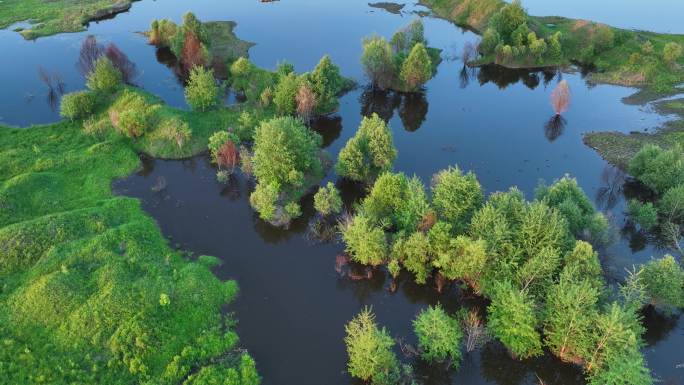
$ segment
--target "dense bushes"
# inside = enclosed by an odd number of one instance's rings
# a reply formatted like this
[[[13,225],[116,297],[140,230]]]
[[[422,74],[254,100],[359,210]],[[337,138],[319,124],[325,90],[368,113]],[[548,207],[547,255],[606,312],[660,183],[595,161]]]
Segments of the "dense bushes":
[[[97,97],[93,92],[85,91],[79,91],[67,94],[62,97],[60,108],[60,116],[70,119],[81,119],[93,114],[97,101]]]
[[[374,384],[391,384],[396,382],[392,380],[397,376],[398,368],[398,361],[392,350],[394,341],[384,328],[380,330],[375,321],[375,317],[371,310],[366,308],[345,326],[346,333],[345,342],[349,358],[348,365],[348,370],[351,375],[365,381],[369,381]]]
[[[349,140],[339,154],[336,170],[339,175],[355,181],[364,182],[372,182],[380,173],[391,170],[393,162],[398,154],[393,144],[391,131],[386,124],[377,114],[373,114],[370,118],[364,117],[355,136]]]
[[[211,61],[211,54],[208,48],[210,43],[206,29],[193,13],[189,12],[183,16],[183,23],[180,27],[170,20],[156,20],[152,22],[148,37],[150,43],[157,46],[170,48],[185,70],[188,71],[197,66],[207,66]]]
[[[506,282],[496,283],[492,297],[492,302],[488,308],[488,326],[494,336],[502,342],[511,352],[515,357],[526,358],[537,356],[541,354],[541,337],[537,331],[538,320],[535,314],[534,302],[525,290],[521,290]]]
[[[213,70],[207,70],[200,66],[196,66],[191,69],[189,80],[184,92],[187,103],[195,110],[200,111],[204,111],[216,106],[219,101],[219,96],[220,90],[216,83],[214,76]]]
[[[86,86],[93,91],[105,93],[109,94],[114,92],[122,83],[122,77],[121,73],[107,57],[100,57],[95,63],[93,71],[87,75]]]
[[[448,359],[458,366],[461,355],[461,347],[462,332],[457,320],[446,313],[439,304],[436,306],[431,306],[424,310],[417,316],[413,322],[414,331],[418,339],[418,345],[421,357],[428,361],[443,361]]]
[[[109,109],[109,115],[112,125],[119,131],[125,135],[131,137],[139,137],[145,134],[152,127],[156,124],[157,116],[157,112],[160,108],[160,104],[153,104],[149,102],[141,95],[129,90],[125,90]]]
[[[342,209],[342,200],[338,190],[332,182],[328,182],[327,186],[320,187],[314,196],[314,207],[320,214],[324,216],[332,214],[338,214]]]
[[[298,213],[298,206],[294,206],[301,195],[321,176],[323,171],[319,155],[321,140],[320,136],[307,128],[299,121],[291,117],[282,117],[262,122],[257,128],[254,137],[254,155],[252,160],[254,165],[254,172],[257,182],[256,190],[249,199],[252,205],[260,214],[263,219],[275,223],[285,224]],[[289,210],[284,210],[289,203]]]
[[[427,47],[427,42],[424,37],[422,20],[417,19],[408,26],[394,34],[389,43],[384,37],[374,36],[363,39],[363,51],[361,62],[367,75],[373,84],[383,89],[391,89],[408,92],[418,91],[433,76],[440,61],[439,50]]]

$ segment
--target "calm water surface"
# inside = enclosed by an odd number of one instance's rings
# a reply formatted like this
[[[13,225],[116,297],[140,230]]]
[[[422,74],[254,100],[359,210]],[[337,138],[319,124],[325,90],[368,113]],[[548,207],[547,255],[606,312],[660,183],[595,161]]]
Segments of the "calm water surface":
[[[600,252],[608,277],[619,279],[628,266],[665,253],[632,235],[624,220],[624,177],[581,142],[581,133],[597,130],[640,131],[652,129],[667,119],[646,107],[626,105],[620,101],[635,90],[605,85],[589,87],[578,73],[557,74],[534,71],[512,71],[494,67],[466,70],[458,59],[462,46],[478,37],[443,20],[424,18],[427,38],[433,46],[443,49],[443,60],[436,77],[427,84],[423,93],[410,96],[374,92],[362,87],[342,97],[339,113],[313,122],[333,158],[355,131],[363,115],[377,112],[389,121],[399,153],[395,169],[421,177],[427,184],[433,173],[454,164],[476,173],[487,193],[518,185],[530,198],[540,178],[550,182],[567,173],[575,178],[615,226],[616,242]],[[219,256],[224,262],[215,272],[222,278],[239,280],[242,296],[226,310],[236,313],[242,343],[255,357],[265,385],[296,384],[354,384],[345,371],[344,324],[366,305],[372,305],[379,321],[395,336],[414,344],[410,322],[423,307],[440,302],[453,312],[463,307],[482,308],[483,302],[453,286],[439,296],[431,285],[419,286],[403,275],[395,293],[390,292],[391,278],[381,271],[366,280],[351,280],[348,267],[336,269],[335,260],[344,247],[339,244],[313,244],[306,239],[306,227],[313,218],[310,195],[303,200],[305,214],[288,230],[276,229],[260,221],[247,202],[253,184],[238,174],[226,186],[215,182],[215,170],[203,156],[183,161],[144,160],[143,170],[114,184],[116,192],[141,198],[144,207],[158,222],[171,243],[195,253]],[[365,84],[359,60],[361,38],[375,32],[389,37],[393,31],[411,21],[422,7],[408,3],[400,14],[392,14],[357,0],[335,1],[289,0],[264,5],[254,0],[142,1],[112,20],[92,24],[87,32],[55,36],[27,42],[10,30],[0,31],[0,50],[14,53],[1,62],[0,122],[20,126],[57,121],[58,117],[37,74],[40,67],[62,78],[67,92],[83,88],[83,80],[75,66],[82,38],[93,33],[100,42],[114,42],[137,64],[139,75],[135,82],[178,108],[186,108],[182,87],[172,72],[158,60],[158,53],[136,32],[145,30],[153,19],[165,17],[179,21],[184,11],[193,10],[201,20],[235,20],[238,37],[258,44],[249,53],[255,64],[272,69],[282,59],[293,63],[299,72],[311,69],[323,54],[329,53],[345,75]],[[499,344],[493,343],[465,356],[458,372],[417,363],[417,375],[426,384],[529,384],[544,380],[546,384],[583,384],[581,371],[548,356],[523,362],[512,361]],[[684,321],[648,312],[647,357],[656,377],[673,384],[684,384],[684,353]],[[657,28],[666,18],[631,18],[628,4],[623,14],[605,13],[613,19],[600,18],[609,6],[575,7],[579,3],[528,1],[530,12],[592,18],[631,28]],[[548,101],[551,90],[561,78],[569,81],[574,97],[563,128],[546,126],[552,112]],[[331,172],[326,178],[339,184],[348,204],[362,193],[357,186],[344,184]],[[152,190],[162,177],[168,187],[158,193]],[[676,12],[679,3],[666,2]]]

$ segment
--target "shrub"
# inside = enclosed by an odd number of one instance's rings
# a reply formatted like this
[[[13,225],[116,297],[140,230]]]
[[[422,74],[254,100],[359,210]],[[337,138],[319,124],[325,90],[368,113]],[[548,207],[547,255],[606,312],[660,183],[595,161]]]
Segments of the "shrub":
[[[488,325],[493,336],[499,339],[509,350],[515,356],[522,359],[537,356],[542,353],[540,336],[537,330],[537,320],[534,303],[527,293],[519,290],[507,282],[501,282],[496,284],[492,301],[488,308]]]
[[[236,60],[230,65],[231,85],[233,89],[239,92],[245,92],[250,86],[250,81],[252,73],[254,70],[254,66],[246,57],[241,57]]]
[[[676,260],[671,255],[667,255],[662,258],[652,260],[643,266],[640,274],[646,289],[646,293],[649,298],[652,305],[663,308],[667,313],[671,312],[677,308],[684,306],[684,271]]]
[[[191,69],[189,80],[185,90],[185,96],[187,103],[191,106],[193,110],[204,111],[214,107],[218,104],[220,90],[215,81],[213,70],[207,70],[201,66],[196,66]]]
[[[277,183],[258,183],[250,196],[250,204],[259,214],[262,219],[268,221],[275,220],[278,207],[278,203],[280,188]]]
[[[310,85],[306,82],[302,82],[299,88],[295,97],[296,105],[296,111],[298,116],[305,122],[309,122],[313,111],[316,106],[317,102],[316,96],[312,90]]]
[[[380,227],[372,224],[371,220],[362,214],[358,214],[346,222],[341,224],[340,228],[345,245],[346,252],[350,254],[353,260],[361,264],[377,266],[384,262],[388,252],[388,246],[384,230]]]
[[[218,164],[219,160],[219,153],[221,149],[227,142],[232,142],[238,146],[240,142],[236,135],[230,131],[222,130],[223,131],[218,131],[212,134],[209,138],[208,148],[213,162]]]
[[[654,48],[652,42],[649,40],[648,40],[642,44],[640,48],[641,48],[641,52],[645,55],[649,55],[653,54],[654,50]]]
[[[345,80],[341,75],[339,68],[332,61],[328,55],[324,55],[309,76],[309,80],[311,84],[311,88],[315,96],[316,101],[315,106],[317,112],[322,113],[330,112],[336,108],[338,104],[337,95],[341,93],[346,85]]]
[[[366,308],[345,326],[346,335],[344,339],[349,359],[347,365],[350,375],[365,381],[370,381],[374,384],[384,383],[383,379],[395,376],[398,369],[398,361],[392,350],[394,341],[384,328],[380,330],[375,322],[375,317],[370,308]]]
[[[332,182],[328,182],[326,186],[320,187],[314,196],[314,208],[322,215],[326,216],[332,214],[336,214],[340,212],[342,208],[342,200],[338,190]]]
[[[455,229],[462,231],[470,221],[473,214],[482,204],[483,196],[481,186],[474,173],[470,172],[464,175],[459,168],[455,166],[439,172],[433,177],[432,188],[432,202],[440,219],[441,219],[453,225]]]
[[[652,202],[643,203],[632,198],[628,203],[627,212],[633,221],[644,229],[649,230],[653,228],[658,222],[658,213]]]
[[[603,271],[597,254],[589,243],[582,241],[576,241],[573,249],[564,256],[563,264],[565,270],[568,270],[568,274],[574,274],[574,279],[579,280],[586,280],[590,282],[594,288],[600,291],[604,288],[605,284],[603,277]]]
[[[381,88],[386,88],[392,84],[394,71],[393,66],[393,60],[392,49],[384,37],[377,36],[372,36],[363,40],[363,53],[361,58],[361,62],[368,77],[373,83]]]
[[[275,89],[273,101],[277,109],[280,114],[286,114],[290,115],[295,113],[297,110],[297,102],[296,98],[301,83],[299,78],[293,73],[289,73],[289,74],[281,78]]]
[[[628,172],[640,181],[657,193],[661,194],[670,188],[684,183],[684,157],[682,154],[682,149],[678,147],[666,150],[656,145],[651,144],[647,144],[635,155],[629,163]]]
[[[350,139],[340,151],[336,170],[339,175],[355,181],[364,182],[371,182],[381,173],[391,170],[394,161],[398,153],[394,146],[390,129],[386,124],[377,114],[373,114],[370,118],[364,117],[355,136]]]
[[[501,43],[501,36],[497,31],[492,28],[488,28],[483,35],[479,48],[482,52],[487,53],[493,53],[498,45]]]
[[[420,312],[413,322],[414,331],[418,339],[418,346],[420,350],[421,357],[427,361],[442,361],[449,359],[458,366],[461,356],[461,351],[460,347],[463,334],[457,320],[449,316],[438,303],[438,305],[429,307]]]
[[[425,46],[421,43],[417,43],[411,50],[408,57],[404,62],[401,68],[400,77],[407,90],[412,91],[417,89],[428,81],[432,76],[432,63]]]
[[[513,32],[521,26],[526,23],[527,17],[526,13],[521,4],[520,0],[514,0],[509,4],[507,4],[491,17],[488,25],[493,28],[506,39],[510,38]]]
[[[122,79],[121,73],[107,57],[101,57],[96,60],[93,71],[87,75],[86,86],[90,89],[94,91],[108,93],[112,93],[121,85]]]
[[[175,142],[179,148],[182,148],[184,144],[190,140],[192,133],[187,122],[184,121],[178,118],[170,118],[162,120],[156,132],[159,137],[165,140]]]
[[[97,98],[94,93],[86,91],[79,91],[67,94],[62,97],[60,108],[60,115],[63,117],[74,120],[75,119],[81,119],[89,116],[93,113],[97,103]]]
[[[673,42],[668,42],[663,49],[663,57],[666,62],[671,65],[681,58],[682,54],[682,47],[680,44]]]
[[[115,128],[127,136],[132,137],[139,137],[143,135],[155,125],[157,120],[157,112],[160,107],[158,104],[152,104],[146,101],[144,97],[132,91],[125,90],[112,106],[109,110],[110,120]]]

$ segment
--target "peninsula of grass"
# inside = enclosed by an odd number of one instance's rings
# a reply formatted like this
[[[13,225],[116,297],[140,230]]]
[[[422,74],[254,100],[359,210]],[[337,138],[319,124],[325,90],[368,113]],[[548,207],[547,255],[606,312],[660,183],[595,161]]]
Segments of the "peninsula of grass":
[[[28,22],[30,27],[17,29],[26,39],[31,39],[66,32],[76,32],[84,30],[90,21],[110,17],[129,10],[134,0],[54,0],[50,1],[36,0],[5,0],[0,3],[0,28],[6,28],[17,22]]]

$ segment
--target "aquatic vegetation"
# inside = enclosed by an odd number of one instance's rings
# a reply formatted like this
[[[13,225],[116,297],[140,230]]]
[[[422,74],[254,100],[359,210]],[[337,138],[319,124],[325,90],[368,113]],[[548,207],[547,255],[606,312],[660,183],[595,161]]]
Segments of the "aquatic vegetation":
[[[324,216],[341,213],[342,207],[342,200],[339,191],[332,182],[328,182],[327,185],[320,187],[314,196],[314,207],[318,213]]]
[[[413,325],[415,333],[418,339],[418,345],[421,357],[428,361],[443,361],[449,359],[451,364],[458,366],[461,356],[461,342],[463,335],[458,320],[448,315],[439,304],[423,310],[413,321]]]
[[[375,322],[375,316],[370,309],[366,308],[345,326],[346,335],[345,342],[349,359],[348,370],[351,375],[365,381],[370,381],[374,384],[387,384],[394,383],[390,380],[396,376],[399,369],[398,361],[392,350],[394,342],[385,329],[380,329]]]
[[[106,93],[113,93],[122,83],[122,74],[107,57],[100,57],[95,62],[93,70],[87,76],[86,81],[86,85],[91,91]]]
[[[541,354],[541,337],[537,331],[538,321],[535,315],[534,302],[527,292],[515,287],[507,282],[496,283],[493,291],[492,302],[488,309],[488,326],[493,336],[501,341],[515,357],[526,358],[537,356]]]
[[[405,92],[415,92],[434,76],[438,65],[441,61],[441,50],[429,47],[424,37],[423,25],[421,19],[417,19],[403,29],[395,32],[390,42],[379,36],[371,36],[363,40],[363,51],[361,62],[365,71],[372,83],[382,89],[390,89]]]

